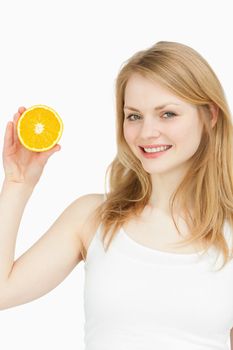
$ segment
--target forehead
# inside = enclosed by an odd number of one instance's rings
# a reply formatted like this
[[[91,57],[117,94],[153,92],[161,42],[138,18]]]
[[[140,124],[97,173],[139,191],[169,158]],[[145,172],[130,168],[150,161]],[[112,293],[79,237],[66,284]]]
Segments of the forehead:
[[[144,77],[137,73],[131,75],[126,84],[124,98],[128,105],[138,102],[139,103],[143,102],[144,103],[154,103],[158,102],[160,104],[164,103],[168,101],[180,104],[181,105],[189,105],[189,104],[160,83],[154,80]]]

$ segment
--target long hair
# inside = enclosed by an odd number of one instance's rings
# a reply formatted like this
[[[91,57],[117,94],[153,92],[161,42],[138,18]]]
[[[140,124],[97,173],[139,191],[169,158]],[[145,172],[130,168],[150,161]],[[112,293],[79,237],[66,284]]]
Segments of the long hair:
[[[124,113],[123,112],[125,88],[128,80],[133,73],[138,73],[145,77],[156,81],[187,102],[197,106],[204,126],[200,143],[198,149],[189,161],[190,166],[182,181],[170,199],[169,206],[175,226],[180,234],[173,214],[174,206],[179,207],[190,231],[190,236],[176,245],[187,245],[194,242],[203,242],[205,249],[204,253],[213,245],[219,253],[223,252],[224,262],[223,267],[233,256],[223,234],[224,224],[226,220],[233,230],[233,164],[232,160],[233,140],[233,128],[230,110],[222,87],[216,75],[205,59],[193,49],[183,44],[175,42],[160,41],[148,49],[138,52],[124,62],[116,79],[115,91],[116,95],[116,128],[117,154],[106,170],[105,179],[105,192],[106,199],[94,212],[94,218],[102,225],[102,238],[104,244],[108,236],[107,250],[115,235],[122,225],[130,219],[140,214],[148,203],[152,192],[152,185],[150,175],[143,168],[140,162],[132,152],[124,139],[123,130]],[[218,107],[218,117],[215,126],[211,128],[210,107],[211,103]],[[109,193],[106,192],[106,179],[109,172]],[[193,211],[189,211],[192,202]]]

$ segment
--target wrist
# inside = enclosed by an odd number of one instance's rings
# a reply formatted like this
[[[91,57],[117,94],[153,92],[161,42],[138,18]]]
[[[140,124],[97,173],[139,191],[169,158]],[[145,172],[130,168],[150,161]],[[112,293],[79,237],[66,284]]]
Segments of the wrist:
[[[34,187],[22,182],[23,183],[18,182],[10,181],[6,179],[4,179],[2,187],[2,192],[6,190],[12,190],[16,191],[30,194],[33,191]]]

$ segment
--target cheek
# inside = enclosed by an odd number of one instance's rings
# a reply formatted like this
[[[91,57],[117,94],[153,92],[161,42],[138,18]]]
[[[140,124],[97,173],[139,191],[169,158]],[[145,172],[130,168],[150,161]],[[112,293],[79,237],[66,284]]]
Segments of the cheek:
[[[123,129],[123,131],[124,137],[127,143],[132,143],[134,140],[136,135],[135,130],[134,128],[130,128],[128,125],[127,128],[124,124]]]
[[[183,147],[184,150],[189,153],[191,152],[192,153],[196,151],[200,143],[201,139],[201,134],[202,130],[199,124],[194,125],[192,124],[190,125],[185,127],[178,130],[177,131],[175,135],[176,135],[174,140],[177,145]]]

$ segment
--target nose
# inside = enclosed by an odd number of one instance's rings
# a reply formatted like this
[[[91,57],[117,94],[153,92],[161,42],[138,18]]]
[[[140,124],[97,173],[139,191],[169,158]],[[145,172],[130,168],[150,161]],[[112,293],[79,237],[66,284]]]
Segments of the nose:
[[[149,117],[148,118],[144,118],[143,121],[142,126],[140,130],[140,135],[142,139],[148,139],[152,137],[158,137],[161,133],[161,126],[159,122],[155,119],[157,118]]]

